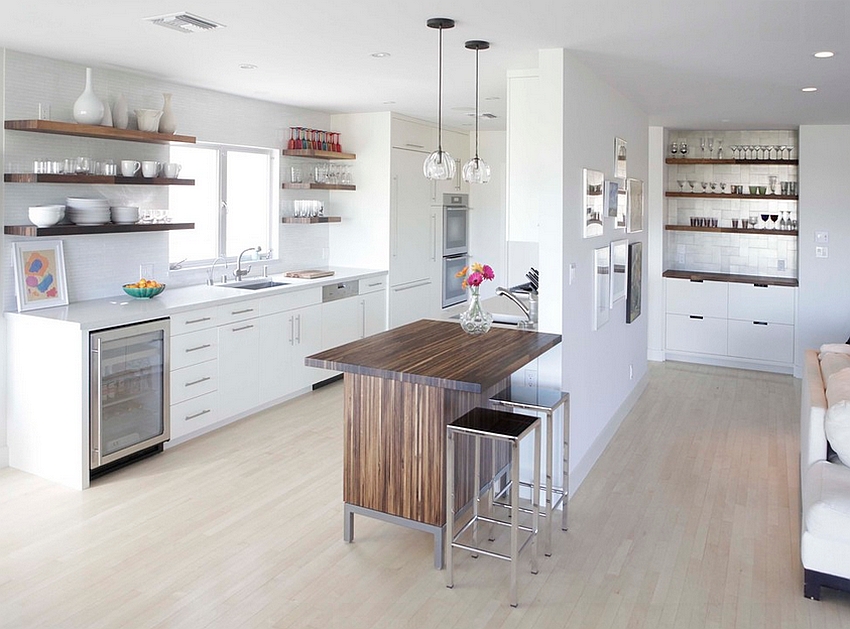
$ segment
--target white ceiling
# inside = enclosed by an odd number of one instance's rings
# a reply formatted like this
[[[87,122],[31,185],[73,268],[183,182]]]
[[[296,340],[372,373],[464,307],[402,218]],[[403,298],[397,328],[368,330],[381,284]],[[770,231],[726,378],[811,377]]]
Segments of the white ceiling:
[[[436,119],[437,32],[424,25],[429,17],[454,17],[458,26],[444,32],[444,123],[458,128],[473,121],[464,110],[474,107],[474,53],[462,46],[467,39],[488,39],[493,47],[481,53],[481,109],[498,115],[496,121],[482,121],[481,128],[504,128],[506,71],[533,68],[540,48],[565,48],[644,110],[653,124],[677,128],[783,128],[806,124],[850,124],[850,0],[467,0],[416,2],[409,0],[91,0],[39,0],[6,7],[0,25],[0,46],[99,67],[120,66],[182,83],[329,112],[395,111],[423,119]],[[226,25],[217,31],[185,34],[147,23],[144,18],[184,10]],[[833,59],[817,60],[811,54],[826,49],[837,53]],[[392,56],[380,60],[370,55],[379,50]],[[801,93],[802,86],[818,86],[816,93]],[[256,64],[257,70],[242,70],[239,64]]]

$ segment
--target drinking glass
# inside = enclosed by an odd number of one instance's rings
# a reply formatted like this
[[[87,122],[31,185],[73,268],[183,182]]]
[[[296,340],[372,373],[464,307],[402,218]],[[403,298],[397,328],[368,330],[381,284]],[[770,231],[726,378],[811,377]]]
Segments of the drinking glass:
[[[702,137],[704,138],[700,138],[700,142],[701,156],[703,158],[705,158],[706,138]]]
[[[716,142],[717,142],[718,158],[719,159],[723,159],[722,139],[717,139]]]
[[[675,159],[678,153],[678,143],[676,142],[672,142],[670,146],[670,151],[672,155]]]
[[[717,187],[717,182],[710,182],[710,186],[712,193],[716,193]]]
[[[757,217],[755,216],[750,216],[748,219],[749,224],[751,229],[755,229],[757,222]]]
[[[725,193],[726,183],[724,182],[720,182],[720,187],[721,193]]]
[[[688,180],[688,182],[687,182],[691,189],[692,194],[695,190],[697,183],[696,181],[692,180]]]
[[[785,158],[791,160],[791,155],[793,148],[793,146],[789,145],[786,146],[787,154],[787,158]]]
[[[768,213],[762,213],[760,216],[763,222],[762,226],[762,230],[767,228],[767,222],[770,216]]]
[[[679,187],[679,192],[684,192],[684,187],[687,182],[686,180],[677,180],[677,183]]]
[[[685,158],[688,152],[688,146],[686,142],[681,142],[680,145],[679,149],[683,159],[684,158]]]
[[[769,216],[773,224],[773,229],[777,229],[777,221],[779,217],[779,213],[773,213]]]
[[[709,183],[704,181],[700,183],[702,184],[701,185],[703,190],[703,193],[706,193],[709,185]]]
[[[714,138],[709,138],[707,141],[710,156],[713,160],[714,154],[713,155],[714,148]]]
[[[771,194],[775,194],[776,186],[778,178],[775,176],[771,175],[768,179],[769,179],[769,187]]]

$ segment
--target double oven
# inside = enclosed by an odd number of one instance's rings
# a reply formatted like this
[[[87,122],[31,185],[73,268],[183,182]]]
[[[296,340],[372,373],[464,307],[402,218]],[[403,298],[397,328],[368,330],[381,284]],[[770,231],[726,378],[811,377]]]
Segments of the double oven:
[[[468,203],[468,194],[444,194],[442,205],[443,228],[442,232],[442,307],[444,308],[466,301],[466,293],[462,287],[463,278],[455,277],[469,262],[468,244],[469,240]]]

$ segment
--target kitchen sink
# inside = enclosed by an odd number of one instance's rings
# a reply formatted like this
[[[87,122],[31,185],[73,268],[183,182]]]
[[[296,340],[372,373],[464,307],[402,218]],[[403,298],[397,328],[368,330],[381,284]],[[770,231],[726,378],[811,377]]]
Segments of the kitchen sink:
[[[248,290],[256,290],[289,285],[289,283],[285,283],[268,280],[269,281],[253,282],[236,282],[224,284],[217,284],[217,286],[228,288],[232,288]]]

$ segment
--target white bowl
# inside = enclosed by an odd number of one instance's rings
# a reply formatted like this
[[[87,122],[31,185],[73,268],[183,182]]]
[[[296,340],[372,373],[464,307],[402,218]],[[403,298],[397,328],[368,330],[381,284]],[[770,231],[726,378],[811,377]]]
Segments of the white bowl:
[[[28,209],[28,217],[32,223],[39,227],[48,227],[57,224],[64,217],[65,207],[61,205],[47,205],[45,206],[33,206]]]
[[[135,206],[117,206],[111,208],[111,214],[112,222],[119,224],[133,224],[139,221],[139,208]]]

